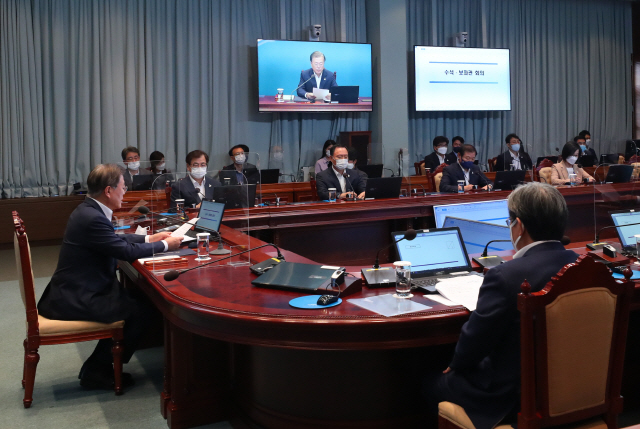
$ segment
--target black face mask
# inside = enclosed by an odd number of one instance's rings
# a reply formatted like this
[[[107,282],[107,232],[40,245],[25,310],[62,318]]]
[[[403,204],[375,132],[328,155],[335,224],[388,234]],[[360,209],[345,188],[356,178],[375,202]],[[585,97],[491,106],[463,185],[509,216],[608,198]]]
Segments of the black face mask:
[[[456,153],[460,153],[462,146],[454,146],[453,148],[453,152]]]

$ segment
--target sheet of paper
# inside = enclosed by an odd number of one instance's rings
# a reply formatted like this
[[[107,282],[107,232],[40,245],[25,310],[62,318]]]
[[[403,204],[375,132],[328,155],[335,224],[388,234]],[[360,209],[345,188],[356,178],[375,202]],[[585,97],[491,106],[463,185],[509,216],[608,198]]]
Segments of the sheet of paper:
[[[316,100],[324,100],[326,99],[328,102],[328,98],[326,98],[328,96],[329,92],[329,90],[327,89],[323,89],[313,88],[313,94],[316,96]]]
[[[444,297],[456,303],[465,307],[470,311],[474,311],[476,307],[480,287],[483,281],[483,277],[475,275],[469,275],[469,276],[441,279],[439,281],[436,285],[436,290]]]
[[[441,295],[437,294],[426,294],[425,293],[424,298],[434,301],[447,306],[457,306],[460,305],[450,300],[445,298]]]
[[[182,236],[184,237],[183,241],[189,241],[194,240],[193,238],[185,236],[186,232],[193,227],[199,218],[193,218],[186,223],[182,225],[177,229],[172,232],[171,235],[173,237],[177,237]]]
[[[410,299],[396,298],[391,294],[387,294],[364,298],[347,300],[348,302],[371,311],[382,315],[386,317],[415,312],[423,311],[431,308],[432,307],[415,302]]]

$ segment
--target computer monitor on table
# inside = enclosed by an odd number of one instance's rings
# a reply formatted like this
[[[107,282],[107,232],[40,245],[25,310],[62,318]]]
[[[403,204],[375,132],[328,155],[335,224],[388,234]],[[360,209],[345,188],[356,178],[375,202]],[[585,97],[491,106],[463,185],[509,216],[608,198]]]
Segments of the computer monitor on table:
[[[508,240],[504,242],[494,242],[489,245],[488,251],[493,252],[513,249],[510,239],[510,231],[506,223],[502,225],[491,223],[447,216],[444,222],[444,228],[458,227],[462,236],[466,249],[469,254],[482,253],[486,245],[493,240]]]
[[[434,206],[434,211],[436,226],[438,228],[442,228],[446,217],[453,217],[491,223],[502,226],[506,226],[506,221],[509,217],[506,199],[455,204]]]

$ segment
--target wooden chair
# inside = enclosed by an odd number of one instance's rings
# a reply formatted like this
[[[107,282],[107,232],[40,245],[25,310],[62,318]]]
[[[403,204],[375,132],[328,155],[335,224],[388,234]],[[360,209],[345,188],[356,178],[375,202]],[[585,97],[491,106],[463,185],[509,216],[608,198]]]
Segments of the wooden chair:
[[[632,155],[625,163],[629,165],[640,162],[640,156],[636,155]]]
[[[534,180],[536,181],[540,181],[540,172],[543,168],[552,167],[554,163],[550,159],[546,158],[539,163],[539,164],[534,171],[535,171],[535,176]]]
[[[552,168],[550,167],[544,167],[537,172],[538,178],[537,182],[538,181],[543,183],[552,184]]]
[[[495,158],[488,159],[487,163],[488,163],[489,172],[491,172],[495,171],[495,166],[497,161],[497,157],[493,157]]]
[[[116,395],[122,394],[122,362],[121,358],[124,321],[120,321],[109,324],[87,321],[68,321],[48,319],[38,314],[36,303],[30,248],[24,225],[17,212],[13,210],[12,214],[15,231],[14,242],[15,257],[21,295],[26,311],[27,335],[24,341],[24,360],[22,386],[25,390],[23,402],[25,408],[29,408],[33,402],[32,398],[35,380],[36,368],[40,358],[38,352],[40,346],[45,345],[64,344],[103,339],[112,338],[114,342],[112,349],[114,360],[114,388]]]
[[[619,153],[618,160],[618,164],[623,164],[625,163],[625,159],[624,155],[620,154]]]
[[[310,186],[312,197],[312,201],[318,201],[318,197],[316,184],[316,180],[314,179],[310,179]]]
[[[626,269],[625,280],[615,280],[608,269],[586,254],[575,262],[564,267],[541,291],[533,293],[529,284],[525,279],[518,297],[518,308],[521,313],[521,410],[518,416],[518,429],[535,429],[570,424],[572,429],[585,428],[617,429],[617,416],[622,410],[623,400],[620,395],[630,303],[635,285],[630,281],[631,271]],[[439,428],[474,428],[463,408],[449,402],[439,403]]]
[[[420,161],[422,162],[415,162],[414,165],[416,175],[417,175],[421,176],[426,174],[425,165],[424,161]]]
[[[440,192],[440,184],[443,174],[444,173],[440,172],[438,173],[433,175],[433,180],[434,184],[433,186],[436,192]]]

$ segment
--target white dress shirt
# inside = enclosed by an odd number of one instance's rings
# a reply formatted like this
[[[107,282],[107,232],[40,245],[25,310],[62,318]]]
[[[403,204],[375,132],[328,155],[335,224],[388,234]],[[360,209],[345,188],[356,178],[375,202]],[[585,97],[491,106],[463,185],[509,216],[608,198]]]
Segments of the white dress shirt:
[[[344,176],[335,169],[335,167],[332,167],[332,168],[338,179],[341,186],[341,193],[345,193],[346,191],[346,180]]]

